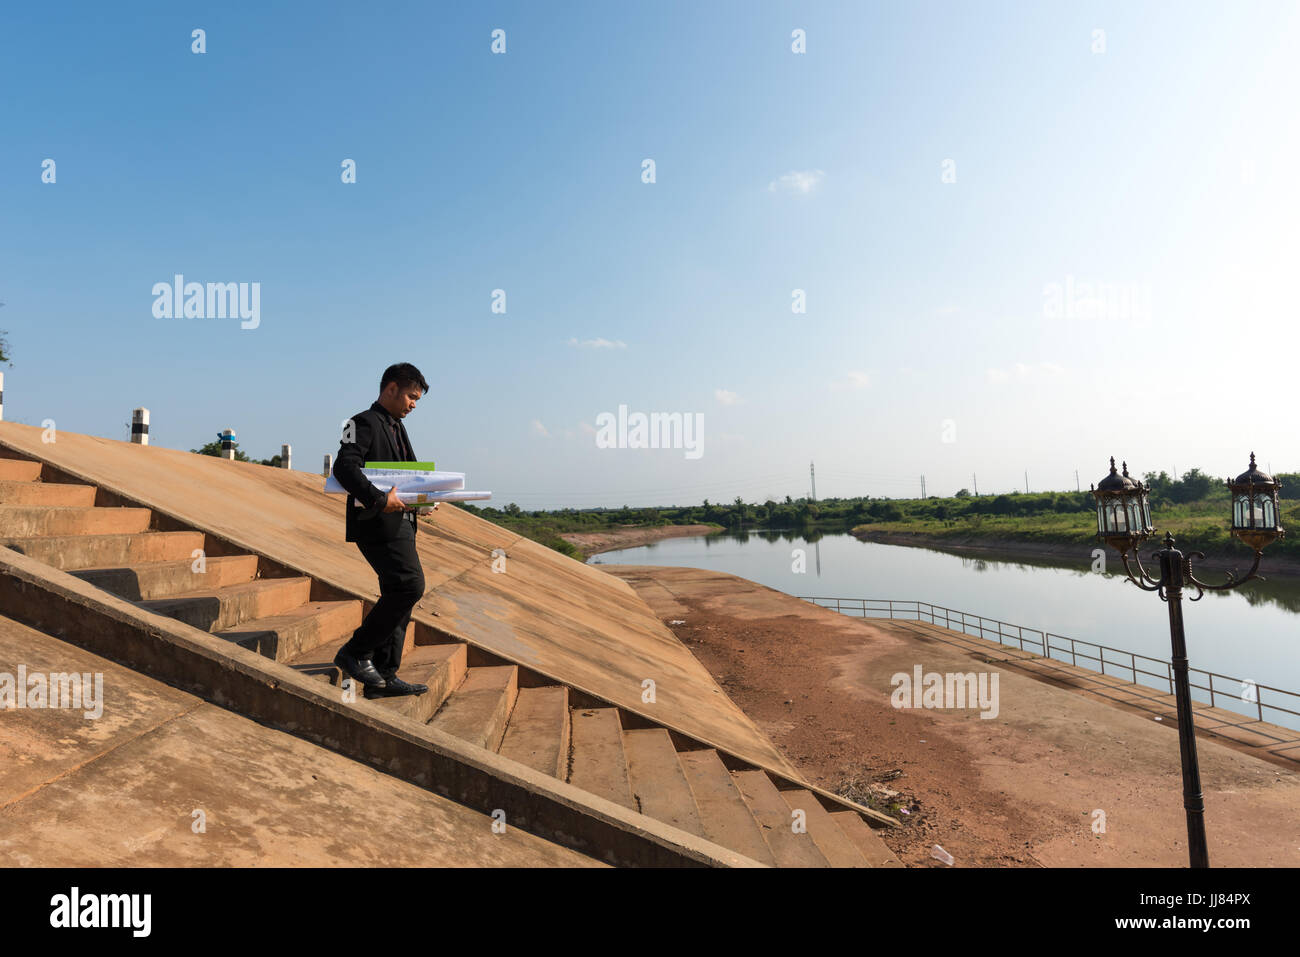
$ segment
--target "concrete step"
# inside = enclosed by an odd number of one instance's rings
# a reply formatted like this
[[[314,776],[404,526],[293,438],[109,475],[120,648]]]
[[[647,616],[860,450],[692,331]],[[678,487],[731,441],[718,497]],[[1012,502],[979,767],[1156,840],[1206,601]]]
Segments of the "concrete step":
[[[398,672],[399,677],[411,683],[426,684],[430,689],[426,694],[374,699],[376,704],[417,721],[426,722],[438,711],[454,689],[464,681],[467,671],[467,645],[460,643],[445,643],[432,645],[418,646],[409,654],[404,652]]]
[[[246,621],[230,629],[219,631],[217,635],[279,662],[288,662],[324,644],[348,639],[362,621],[362,602],[358,600],[311,601],[280,615]]]
[[[227,631],[244,622],[282,614],[307,602],[310,594],[311,579],[304,577],[264,579],[176,597],[137,602],[145,610],[180,620],[202,630],[213,632]]]
[[[464,680],[430,721],[429,726],[453,735],[477,746],[496,751],[500,745],[517,693],[517,666],[470,667]]]
[[[690,787],[704,827],[704,836],[711,841],[765,864],[776,865],[776,860],[762,834],[761,829],[716,750],[705,749],[695,751],[679,752],[677,756]]]
[[[70,571],[74,569],[129,566],[149,562],[188,559],[193,560],[193,552],[204,547],[205,534],[196,531],[146,532],[139,533],[54,536],[31,538],[0,538],[0,546],[6,546],[59,569]]]
[[[43,464],[38,461],[22,459],[0,458],[0,480],[9,481],[36,481],[40,476]]]
[[[253,581],[257,573],[258,559],[257,555],[215,556],[204,560],[202,573],[194,571],[194,559],[145,563],[127,567],[89,568],[74,570],[70,573],[95,586],[133,601],[169,598],[196,592],[204,592]]]
[[[703,823],[668,730],[660,728],[626,730],[623,735],[630,784],[637,809],[643,814],[701,837],[705,836]]]
[[[829,860],[819,849],[808,833],[795,833],[792,828],[791,810],[768,775],[763,770],[731,771],[732,777],[757,823],[779,867],[829,867]]]
[[[857,848],[871,867],[899,867],[903,866],[891,850],[858,813],[850,809],[840,809],[827,812],[845,835]]]
[[[832,867],[869,867],[867,860],[831,817],[814,794],[806,789],[793,789],[779,792],[791,812],[802,809],[808,834]]]
[[[96,488],[90,485],[32,481],[33,480],[7,480],[0,477],[0,504],[15,505],[66,506],[93,507],[95,502]]]
[[[7,537],[26,538],[41,536],[120,534],[145,532],[150,526],[151,514],[148,508],[128,507],[85,507],[63,506],[7,505],[0,504],[0,529]]]
[[[361,622],[360,618],[353,628],[302,652],[298,655],[290,658],[288,662],[291,666],[309,676],[318,678],[332,685],[339,685],[343,677],[339,668],[333,664],[333,660],[339,651],[350,639]],[[414,621],[407,626],[406,643],[403,652],[403,664],[399,671],[399,675],[404,671],[406,657],[413,649]]]
[[[570,741],[570,716],[567,686],[557,685],[520,689],[499,752],[503,755],[549,775],[563,779],[567,770]]]
[[[575,709],[570,712],[571,745],[568,783],[632,810],[638,809],[631,793],[621,725],[617,708]]]

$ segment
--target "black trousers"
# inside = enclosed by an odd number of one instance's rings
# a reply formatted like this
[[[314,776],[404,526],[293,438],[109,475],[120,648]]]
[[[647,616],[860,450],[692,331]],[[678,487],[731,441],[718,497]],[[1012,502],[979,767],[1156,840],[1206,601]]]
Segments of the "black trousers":
[[[357,543],[359,549],[378,575],[381,597],[345,646],[347,651],[358,658],[370,657],[376,670],[386,678],[395,675],[400,665],[406,630],[414,607],[424,597],[425,581],[415,544],[415,529],[409,521],[403,521],[398,537],[391,539]]]

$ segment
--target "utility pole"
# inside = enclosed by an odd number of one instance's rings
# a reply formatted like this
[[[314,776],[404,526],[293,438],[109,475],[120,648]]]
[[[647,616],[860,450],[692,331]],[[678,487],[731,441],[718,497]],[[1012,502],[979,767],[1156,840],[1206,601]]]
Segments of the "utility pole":
[[[1077,468],[1075,471],[1076,477],[1076,490],[1077,492],[1081,491],[1079,476]]]
[[[922,473],[921,477],[921,482],[922,500],[926,500],[926,488],[925,477]]]
[[[1025,484],[1026,494],[1030,493],[1029,492],[1029,486],[1027,474],[1027,469],[1024,474],[1025,476]]]
[[[814,463],[810,460],[811,497],[811,501],[815,503],[817,501],[815,487],[815,468]]]
[[[978,487],[976,474],[973,471],[972,475],[974,490],[974,495],[978,498]]]

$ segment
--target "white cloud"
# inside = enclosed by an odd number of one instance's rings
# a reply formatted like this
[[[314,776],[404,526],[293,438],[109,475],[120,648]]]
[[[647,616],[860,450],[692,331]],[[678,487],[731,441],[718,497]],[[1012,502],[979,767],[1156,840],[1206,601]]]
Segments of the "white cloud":
[[[623,349],[627,348],[626,343],[620,340],[610,340],[599,337],[591,339],[579,340],[572,336],[568,341],[568,345],[578,348],[603,349]]]
[[[715,389],[715,397],[722,405],[736,405],[739,401],[739,397],[737,393],[718,388],[720,389]]]
[[[533,434],[540,437],[549,437],[550,433],[540,421],[536,419],[533,419],[531,425]]]
[[[831,382],[830,386],[831,390],[858,390],[870,386],[870,378],[868,373],[858,370],[852,370],[842,379]]]
[[[1006,382],[1013,378],[1022,381],[1035,381],[1050,378],[1058,377],[1064,374],[1065,369],[1059,365],[1051,362],[1042,362],[1038,363],[1015,363],[1010,371],[994,368],[987,369],[987,377],[990,382],[997,383]]]
[[[774,192],[778,190],[808,194],[825,178],[825,171],[818,169],[801,171],[791,171],[768,184],[768,192]]]

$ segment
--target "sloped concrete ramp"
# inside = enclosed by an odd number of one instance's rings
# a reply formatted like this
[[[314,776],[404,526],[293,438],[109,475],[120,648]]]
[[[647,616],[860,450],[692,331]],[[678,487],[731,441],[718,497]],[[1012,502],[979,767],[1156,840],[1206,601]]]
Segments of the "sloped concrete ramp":
[[[873,831],[900,822],[802,781],[762,733],[627,584],[452,507],[424,520],[418,544],[426,571],[426,592],[407,631],[402,674],[430,686],[426,695],[377,701],[358,700],[331,661],[377,596],[373,572],[342,534],[343,498],[323,495],[316,476],[68,433],[47,444],[40,429],[0,424],[0,614],[261,722],[375,767],[481,813],[507,813],[514,824],[547,841],[606,863],[659,866],[899,866],[896,858]]]
[[[29,672],[101,675],[113,705],[91,720],[83,709],[6,710],[0,713],[0,866],[334,866],[543,867],[604,866],[593,859],[514,827],[494,832],[491,817],[284,732],[277,731],[5,617],[0,617],[0,671],[22,662]]]
[[[793,773],[785,759],[627,584],[457,508],[443,507],[422,522],[416,540],[426,579],[426,595],[412,617],[474,642],[591,693],[769,767]],[[215,532],[244,548],[357,595],[379,599],[376,576],[354,545],[344,541],[344,497],[324,495],[322,476],[61,431],[54,443],[43,443],[41,428],[0,422],[0,445],[37,459],[197,527]],[[505,549],[506,572],[492,572],[492,551]],[[642,703],[643,681],[655,681],[655,704]]]

